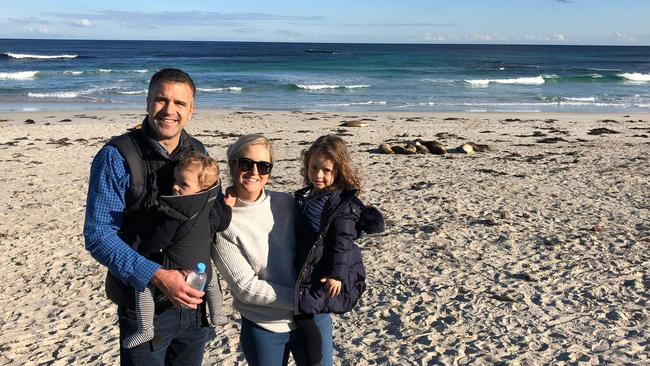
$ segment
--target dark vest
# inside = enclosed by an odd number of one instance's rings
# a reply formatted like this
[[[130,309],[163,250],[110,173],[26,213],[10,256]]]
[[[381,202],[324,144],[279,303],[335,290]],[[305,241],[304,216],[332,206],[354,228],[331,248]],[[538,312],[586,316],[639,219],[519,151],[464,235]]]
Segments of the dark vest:
[[[170,157],[162,155],[157,142],[145,136],[142,129],[138,128],[129,132],[111,139],[107,144],[116,148],[124,158],[130,174],[130,180],[125,199],[126,204],[123,213],[123,223],[117,235],[137,251],[142,237],[151,233],[162,214],[157,209],[159,195],[170,195],[173,182],[173,170],[176,162],[181,155],[190,151],[198,151],[202,153],[206,151],[203,144],[182,130],[180,144]],[[109,273],[106,279],[106,291],[108,298],[118,305],[133,308],[134,304],[134,289]],[[153,255],[150,259],[162,265],[163,261],[162,255]],[[148,128],[146,118],[142,124],[143,128]]]

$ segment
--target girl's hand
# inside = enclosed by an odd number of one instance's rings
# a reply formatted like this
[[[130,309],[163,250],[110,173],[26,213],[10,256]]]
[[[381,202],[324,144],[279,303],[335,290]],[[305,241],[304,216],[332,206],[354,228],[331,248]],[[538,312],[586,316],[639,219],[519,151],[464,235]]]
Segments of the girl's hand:
[[[328,291],[328,297],[334,297],[339,295],[341,291],[342,286],[342,282],[338,280],[331,278],[322,278],[319,282],[324,283]]]
[[[224,204],[230,207],[234,207],[236,202],[236,197],[234,194],[234,190],[232,187],[228,187],[225,194],[224,199]]]

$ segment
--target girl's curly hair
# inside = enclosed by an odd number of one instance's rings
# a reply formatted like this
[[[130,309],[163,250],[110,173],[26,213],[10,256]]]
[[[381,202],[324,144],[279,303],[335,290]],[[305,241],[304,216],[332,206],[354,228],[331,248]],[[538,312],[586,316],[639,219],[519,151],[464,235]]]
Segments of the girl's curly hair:
[[[301,173],[304,185],[307,186],[311,183],[308,176],[309,162],[310,158],[315,154],[320,154],[333,162],[335,177],[333,184],[326,189],[339,191],[345,189],[352,189],[361,190],[361,183],[353,164],[348,150],[345,141],[339,137],[334,135],[325,135],[320,137],[306,150],[302,154],[302,164]]]

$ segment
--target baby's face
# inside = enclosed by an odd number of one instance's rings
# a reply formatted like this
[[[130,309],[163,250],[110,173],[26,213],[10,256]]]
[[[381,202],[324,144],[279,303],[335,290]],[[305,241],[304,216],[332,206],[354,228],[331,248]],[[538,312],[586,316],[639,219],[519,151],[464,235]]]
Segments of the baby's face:
[[[192,166],[186,169],[182,169],[174,168],[174,184],[172,188],[173,192],[177,195],[188,195],[196,193],[202,190],[201,189],[198,178],[200,170],[200,167]]]

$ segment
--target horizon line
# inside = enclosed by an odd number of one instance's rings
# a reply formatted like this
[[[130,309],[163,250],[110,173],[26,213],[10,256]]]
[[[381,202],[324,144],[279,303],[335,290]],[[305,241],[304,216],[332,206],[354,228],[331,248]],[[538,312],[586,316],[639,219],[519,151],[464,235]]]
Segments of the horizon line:
[[[401,43],[395,42],[325,42],[303,41],[258,41],[210,40],[169,40],[147,39],[100,39],[78,38],[8,38],[0,37],[0,40],[24,40],[47,41],[100,41],[109,42],[113,41],[132,42],[198,42],[221,43],[264,43],[277,44],[281,43],[294,44],[341,44],[364,45],[469,45],[492,46],[548,46],[569,47],[573,46],[586,47],[650,47],[650,45],[640,44],[636,45],[630,44],[569,44],[547,43],[432,43],[410,42]]]

